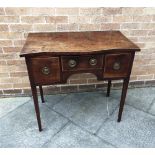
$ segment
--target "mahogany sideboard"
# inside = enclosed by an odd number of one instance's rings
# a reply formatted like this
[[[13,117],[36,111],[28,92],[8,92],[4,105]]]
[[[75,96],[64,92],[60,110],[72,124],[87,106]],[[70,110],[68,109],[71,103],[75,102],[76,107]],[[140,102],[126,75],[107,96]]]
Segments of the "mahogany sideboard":
[[[38,33],[29,33],[27,39],[23,48],[20,54],[21,57],[25,57],[31,88],[39,130],[42,131],[42,127],[41,123],[39,106],[38,103],[37,90],[37,86],[39,86],[42,102],[44,102],[43,91],[42,86],[44,85],[61,84],[66,83],[68,78],[73,74],[80,73],[90,73],[95,74],[98,80],[108,80],[107,95],[108,97],[110,93],[111,81],[120,79],[123,80],[123,85],[117,121],[120,122],[122,114],[129,82],[132,67],[135,54],[136,51],[140,51],[140,48],[127,38],[119,31],[87,31],[85,32],[60,32]]]

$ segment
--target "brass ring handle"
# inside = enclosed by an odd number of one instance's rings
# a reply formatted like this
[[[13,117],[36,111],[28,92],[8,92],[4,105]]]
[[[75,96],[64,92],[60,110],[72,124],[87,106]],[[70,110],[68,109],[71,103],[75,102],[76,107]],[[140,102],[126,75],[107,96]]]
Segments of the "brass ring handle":
[[[95,66],[97,63],[97,59],[93,58],[92,57],[89,61],[89,63],[91,66]]]
[[[42,68],[42,73],[45,75],[49,75],[50,73],[50,69],[49,68],[45,66],[45,67]]]
[[[68,63],[69,67],[74,68],[77,64],[77,63],[74,59],[70,59]]]
[[[120,68],[120,62],[115,62],[113,66],[114,71],[115,70],[119,70]]]

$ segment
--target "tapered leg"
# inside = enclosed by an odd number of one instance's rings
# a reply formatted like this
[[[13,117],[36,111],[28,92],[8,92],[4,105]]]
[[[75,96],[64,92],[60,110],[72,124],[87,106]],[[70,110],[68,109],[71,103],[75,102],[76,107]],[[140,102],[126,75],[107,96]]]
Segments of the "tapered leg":
[[[118,116],[118,120],[116,121],[120,122],[121,120],[123,110],[126,96],[128,87],[129,79],[130,78],[126,79],[125,79],[123,83],[123,86],[122,91],[120,104]]]
[[[108,84],[107,91],[107,95],[105,96],[109,97],[110,93],[111,85],[111,80],[108,80]]]
[[[43,92],[42,86],[39,86],[40,93],[42,102],[43,104],[45,102]]]
[[[35,110],[37,119],[39,130],[40,131],[42,131],[41,121],[40,117],[40,113],[38,101],[37,92],[36,86],[32,86],[31,89],[32,89],[32,93],[34,102]]]

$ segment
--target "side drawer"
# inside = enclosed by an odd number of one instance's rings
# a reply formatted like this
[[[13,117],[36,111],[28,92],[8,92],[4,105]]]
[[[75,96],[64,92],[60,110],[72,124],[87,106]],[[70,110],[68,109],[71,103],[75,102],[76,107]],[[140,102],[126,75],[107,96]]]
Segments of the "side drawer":
[[[40,57],[36,58],[31,58],[30,65],[32,66],[30,66],[32,73],[31,73],[34,80],[35,84],[50,84],[58,82],[60,82],[60,68],[59,57]]]
[[[104,78],[112,78],[127,77],[129,73],[131,64],[132,55],[129,53],[124,53],[120,54],[109,54],[105,55],[105,61],[104,74]]]
[[[62,70],[65,71],[69,71],[84,70],[100,69],[102,69],[103,65],[103,56],[101,55],[87,55],[85,56],[63,56],[61,57],[62,65]]]

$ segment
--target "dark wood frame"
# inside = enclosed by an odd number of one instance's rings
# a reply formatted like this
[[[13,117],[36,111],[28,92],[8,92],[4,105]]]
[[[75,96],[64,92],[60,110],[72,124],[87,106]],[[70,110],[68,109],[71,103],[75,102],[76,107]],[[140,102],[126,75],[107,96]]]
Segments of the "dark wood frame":
[[[110,93],[111,86],[112,80],[123,80],[123,84],[121,97],[119,109],[118,117],[117,121],[120,123],[125,102],[131,71],[135,54],[136,51],[140,51],[140,48],[127,38],[119,31],[89,31],[85,32],[51,32],[43,33],[29,33],[25,44],[20,54],[21,57],[25,57],[33,98],[35,109],[39,130],[42,131],[39,106],[38,101],[37,90],[37,86],[39,86],[41,101],[45,103],[42,86],[45,85],[62,84],[66,83],[68,78],[73,74],[82,73],[91,73],[97,76],[97,80],[107,80],[108,82],[107,92],[106,96],[109,97]],[[67,66],[69,58],[71,57],[80,59],[76,59],[80,65],[70,69],[71,65]],[[88,66],[88,60],[90,65],[90,61],[89,57],[95,57],[98,63],[96,66]],[[48,67],[51,71],[48,77],[46,71]],[[45,66],[42,69],[42,65],[47,65]],[[36,59],[36,57],[39,61],[39,64]],[[45,44],[45,43],[47,43],[47,49]]]
[[[121,96],[120,104],[118,116],[118,120],[116,121],[120,122],[121,120],[123,110],[125,102],[126,95],[127,93],[128,85],[130,77],[132,67],[135,54],[136,53],[132,51],[130,52],[129,52],[132,56],[129,69],[128,68],[128,73],[126,77],[120,77],[108,78],[104,78],[104,69],[105,63],[103,60],[103,67],[100,71],[100,69],[96,70],[87,70],[67,71],[63,72],[62,70],[61,57],[60,55],[60,65],[61,71],[60,73],[61,77],[61,81],[57,83],[66,83],[67,80],[70,75],[78,73],[92,73],[96,75],[98,80],[108,80],[107,95],[108,98],[110,94],[110,92],[111,84],[112,80],[117,80],[122,79],[123,81],[122,95]],[[37,57],[33,55],[33,57],[29,56],[26,56],[25,58],[27,66],[28,73],[31,87],[32,93],[35,109],[38,125],[39,131],[42,131],[42,127],[41,122],[40,113],[38,101],[37,92],[37,86],[39,86],[40,93],[41,97],[41,101],[44,103],[45,102],[43,94],[43,90],[42,85],[36,85],[32,75],[32,70],[30,64],[31,58],[35,57]],[[122,54],[125,52],[120,52],[117,54]],[[104,55],[104,59],[106,54],[102,54]],[[56,82],[55,84],[57,84]]]

